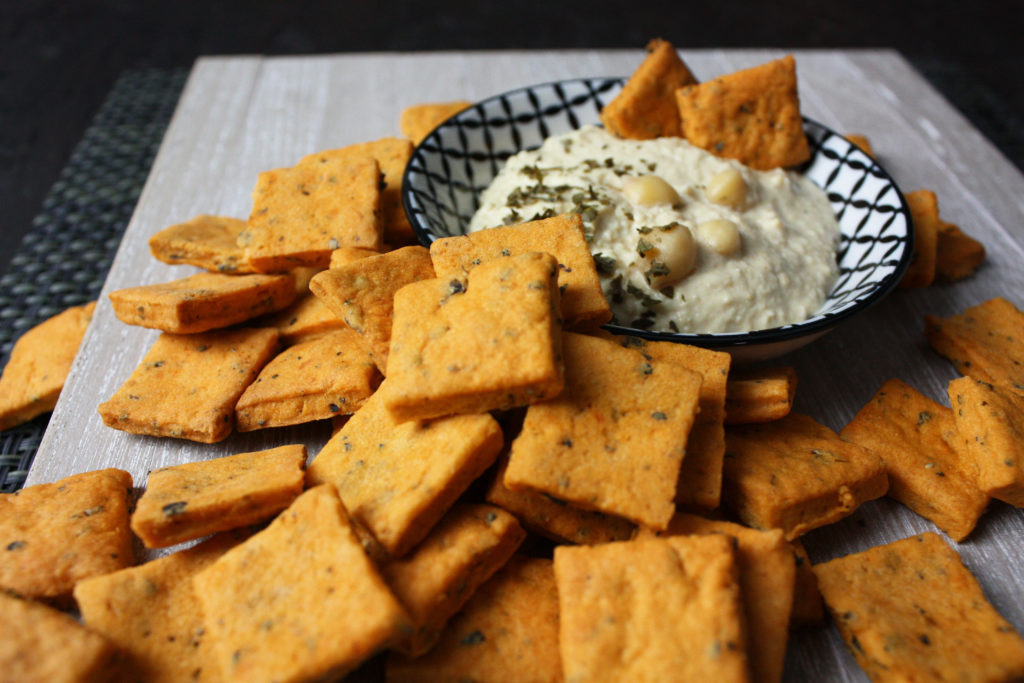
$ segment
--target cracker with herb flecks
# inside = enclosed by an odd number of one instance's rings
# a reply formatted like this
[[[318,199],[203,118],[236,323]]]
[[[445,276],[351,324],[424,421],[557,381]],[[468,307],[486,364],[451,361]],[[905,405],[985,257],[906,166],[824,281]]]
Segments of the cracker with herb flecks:
[[[1024,314],[1005,298],[995,298],[967,309],[963,313],[947,319],[929,315],[925,315],[925,335],[930,345],[939,353],[949,359],[960,373],[997,386],[1006,385],[1024,393],[1024,347],[1021,343],[1024,338]]]
[[[750,370],[741,370],[729,377],[726,390],[725,409],[725,424],[730,425],[769,422],[783,418],[791,412],[797,384],[797,372],[792,367],[782,366]]]
[[[463,610],[449,622],[436,646],[425,655],[414,659],[397,654],[389,655],[386,666],[386,679],[392,683],[418,683],[422,681],[503,681],[507,683],[560,683],[563,679],[558,643],[558,596],[551,560],[514,555],[507,565],[475,592]]]
[[[682,136],[691,143],[718,156],[737,160],[753,169],[764,170],[801,164],[810,158],[810,149],[804,132],[799,103],[795,62],[791,54],[783,58],[694,85],[685,86],[675,92],[681,119]]]
[[[986,251],[983,244],[966,234],[956,225],[940,219],[938,225],[936,251],[935,277],[936,281],[945,283],[958,281],[972,275],[984,261],[986,256]]]
[[[565,680],[664,680],[733,682],[749,680],[746,627],[733,540],[721,535],[704,536],[674,536],[592,546],[558,546],[554,553],[554,567],[559,594],[561,655]]]
[[[235,413],[237,430],[245,431],[305,423],[328,418],[340,413],[353,413],[372,395],[380,381],[380,376],[372,360],[361,344],[356,333],[346,328],[291,346],[270,360],[253,383],[248,386],[236,404]]]
[[[356,260],[345,265],[327,270],[314,277],[310,284],[311,291],[358,335],[358,342],[367,352],[382,374],[386,374],[393,319],[393,303],[396,292],[407,284],[433,278],[435,274],[427,249],[420,246],[410,246],[386,253]]]
[[[273,315],[258,321],[261,326],[277,328],[282,345],[288,346],[315,338],[347,327],[344,322],[317,297],[311,293],[307,293],[290,306]]]
[[[825,601],[851,653],[867,675],[876,681],[934,681],[991,682],[1024,679],[1024,640],[986,599],[976,579],[964,565],[956,552],[935,533],[925,533],[813,566]]]
[[[507,562],[525,537],[525,532],[512,515],[496,507],[462,503],[454,506],[423,541],[405,558],[384,563],[379,567],[383,578],[407,611],[414,628],[412,633],[392,647],[414,658],[426,653],[438,639],[446,622],[469,600],[478,587]]]
[[[50,607],[0,590],[0,670],[3,681],[31,681],[50,683],[99,683],[109,681],[115,653],[114,647],[105,638],[79,623],[73,618]]]
[[[898,286],[904,288],[917,288],[931,285],[936,276],[936,261],[939,221],[937,198],[934,192],[924,189],[906,193],[905,197],[910,213],[914,238],[911,261]]]
[[[503,444],[501,429],[491,415],[461,415],[424,422],[416,421],[397,422],[384,405],[384,396],[392,379],[383,382],[380,388],[326,445],[311,463],[307,472],[307,485],[329,482],[336,486],[343,502],[354,519],[368,530],[392,557],[402,557],[424,538],[468,485],[494,462]]]
[[[565,362],[565,388],[557,397],[529,406],[520,435],[513,441],[503,484],[513,490],[530,489],[576,505],[614,515],[663,530],[674,512],[674,499],[686,442],[698,408],[701,375],[670,362],[647,361],[640,353],[592,336],[565,333],[562,345]]]
[[[194,577],[194,587],[203,610],[207,632],[225,681],[336,680],[398,637],[408,627],[407,616],[362,549],[333,486],[323,484],[306,491],[266,528],[232,549]]]
[[[277,331],[273,329],[243,329],[188,335],[162,334],[129,378],[110,399],[97,408],[107,426],[131,433],[180,438],[213,444],[227,437],[233,429],[235,403],[277,350]]]
[[[148,476],[147,487],[131,517],[131,527],[148,548],[165,547],[218,532],[237,528],[266,520],[289,505],[303,490],[306,450],[304,445],[290,445],[262,451],[239,454],[153,470]]]
[[[0,376],[0,430],[10,429],[54,409],[95,308],[95,301],[81,306],[72,307],[26,331],[14,344],[9,359]]]
[[[681,135],[679,110],[675,98],[675,90],[698,82],[684,62],[680,58],[672,44],[658,37],[650,41],[646,47],[647,56],[623,87],[619,94],[602,109],[600,116],[602,122],[609,131],[620,137],[630,139],[650,139],[669,136],[677,137]]]
[[[949,383],[948,392],[957,431],[976,475],[977,485],[984,493],[1017,507],[1024,507],[1024,395],[1005,387],[998,388],[970,377],[962,377]]]
[[[875,158],[872,145],[867,137],[863,135],[850,133],[845,136],[847,140],[873,159]]]
[[[162,262],[174,265],[184,264],[191,265],[213,272],[244,274],[255,272],[245,259],[244,251],[237,243],[238,237],[246,227],[246,220],[214,215],[199,215],[186,222],[172,225],[154,234],[148,242],[152,255]]]
[[[834,522],[854,512],[861,503],[883,496],[889,487],[884,463],[880,457],[858,445],[841,440],[836,433],[807,416],[794,413],[780,420],[763,424],[734,427],[727,430],[723,485],[723,501],[734,510],[745,524],[760,529],[781,528],[790,541],[811,530]]]
[[[135,563],[129,526],[129,507],[132,489],[132,475],[122,470],[110,468],[71,476],[52,483],[31,486],[12,494],[0,494],[0,589],[12,590],[23,596],[62,602],[68,598],[77,581],[123,568]]]
[[[578,214],[566,214],[520,224],[483,230],[465,235],[435,240],[430,247],[430,255],[438,278],[460,277],[481,263],[532,251],[549,253],[558,260],[558,284],[560,291],[562,317],[567,328],[594,328],[611,320],[610,307],[603,293],[593,257],[583,233],[582,220]]]
[[[291,274],[271,275],[255,274],[234,276],[217,273],[202,273],[163,284],[141,286],[114,291],[109,296],[115,313],[122,322],[175,334],[193,334],[227,327],[266,314],[275,312],[290,305],[297,297],[295,278]]]
[[[400,115],[399,125],[402,133],[417,145],[421,142],[439,125],[452,116],[472,106],[472,102],[465,100],[456,100],[451,102],[419,104],[404,108]]]
[[[390,389],[385,400],[388,408],[398,420],[427,419],[444,415],[483,412],[530,404],[558,394],[563,387],[557,261],[552,255],[535,252],[484,263],[470,271],[467,278],[455,277],[425,280],[407,285],[395,294],[388,371]]]
[[[962,541],[970,534],[987,505],[989,497],[978,488],[974,469],[968,461],[950,409],[937,403],[898,379],[889,379],[840,433],[840,437],[877,453],[884,461],[889,480],[888,495],[934,523],[956,541]]]
[[[789,542],[794,554],[796,569],[793,604],[791,619],[791,626],[818,626],[824,623],[824,606],[816,577],[813,571],[811,561],[804,546],[797,538]]]
[[[329,268],[334,269],[340,268],[360,259],[392,251],[387,245],[382,245],[380,251],[356,247],[340,247],[332,252],[330,257]]]
[[[267,273],[279,272],[301,266],[327,268],[332,251],[344,246],[361,247],[379,251],[383,242],[379,206],[380,172],[377,161],[369,156],[327,158],[321,163],[308,163],[261,173],[253,193],[253,207],[246,230],[239,236],[238,243],[245,248],[246,257],[256,271]]]

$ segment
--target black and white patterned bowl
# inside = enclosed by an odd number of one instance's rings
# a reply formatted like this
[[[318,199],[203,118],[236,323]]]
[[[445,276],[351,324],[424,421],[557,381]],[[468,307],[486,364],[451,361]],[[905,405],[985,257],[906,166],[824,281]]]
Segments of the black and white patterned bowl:
[[[840,135],[808,118],[803,122],[813,155],[800,171],[826,191],[841,228],[841,238],[837,256],[840,276],[821,309],[803,322],[750,332],[705,334],[650,331],[609,324],[607,330],[652,340],[680,342],[730,351],[739,362],[775,357],[809,343],[836,325],[881,300],[898,282],[910,261],[913,241],[911,222],[905,200],[890,176],[872,159]],[[622,89],[623,78],[585,78],[530,86],[488,98],[457,114],[438,126],[414,151],[403,180],[403,205],[421,242],[428,245],[438,238],[464,234],[478,204],[478,198],[510,156],[522,150],[538,148],[547,137],[571,131],[587,124],[599,124],[599,111]]]

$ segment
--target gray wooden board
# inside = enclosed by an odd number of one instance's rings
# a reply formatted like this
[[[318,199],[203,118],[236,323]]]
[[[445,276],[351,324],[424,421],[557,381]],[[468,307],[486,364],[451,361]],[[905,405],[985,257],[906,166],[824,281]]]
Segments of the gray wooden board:
[[[112,395],[140,361],[158,333],[118,323],[105,297],[111,290],[180,278],[193,269],[166,265],[151,258],[146,239],[159,228],[204,212],[246,217],[257,172],[291,164],[306,153],[397,134],[400,109],[414,103],[455,99],[477,99],[519,86],[571,77],[628,75],[641,60],[641,50],[593,51],[381,54],[279,58],[241,57],[200,59],[195,66],[107,280],[102,299],[36,457],[28,484],[52,481],[69,474],[110,466],[130,470],[139,486],[152,468],[303,441],[314,454],[329,436],[326,423],[237,435],[215,446],[129,435],[104,427],[95,407]],[[905,191],[926,187],[938,192],[943,218],[959,224],[986,244],[990,258],[976,276],[958,284],[897,293],[784,361],[797,367],[800,379],[796,408],[840,429],[887,378],[899,377],[944,403],[946,383],[956,375],[949,364],[927,348],[922,334],[924,313],[948,315],[999,294],[1024,305],[1024,256],[1018,220],[1024,213],[1024,177],[894,51],[873,51],[796,51],[803,112],[841,132],[868,134],[883,164]],[[995,605],[1019,631],[1024,631],[1024,511],[994,502],[973,535],[957,548]],[[898,504],[885,499],[866,505],[852,517],[804,538],[816,562],[935,528]],[[796,632],[787,659],[787,681],[866,681],[832,628]],[[709,50],[681,52],[698,76],[706,78],[780,57],[785,50]]]

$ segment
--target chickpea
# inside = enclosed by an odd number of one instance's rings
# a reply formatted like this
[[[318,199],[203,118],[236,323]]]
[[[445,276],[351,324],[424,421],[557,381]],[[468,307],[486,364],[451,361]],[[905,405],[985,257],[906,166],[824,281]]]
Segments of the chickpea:
[[[747,186],[740,172],[734,169],[728,169],[715,175],[707,184],[705,191],[707,198],[712,202],[732,208],[740,208],[746,201]]]
[[[653,245],[652,249],[646,252],[643,257],[653,268],[659,262],[667,272],[655,272],[650,275],[651,286],[657,289],[680,282],[693,272],[696,266],[698,249],[692,233],[686,225],[677,224],[666,230],[656,230],[646,236],[647,241]]]
[[[634,204],[643,205],[650,205],[664,203],[675,205],[681,203],[680,195],[670,184],[660,177],[655,175],[643,175],[626,181],[623,187],[623,191],[627,199]]]
[[[700,224],[698,229],[702,238],[715,252],[727,256],[735,254],[741,249],[741,236],[737,225],[732,221],[724,219],[715,219]]]

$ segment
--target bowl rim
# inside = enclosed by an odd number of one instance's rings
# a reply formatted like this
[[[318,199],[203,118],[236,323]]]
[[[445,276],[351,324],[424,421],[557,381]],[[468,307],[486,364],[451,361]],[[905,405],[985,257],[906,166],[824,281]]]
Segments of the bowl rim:
[[[874,306],[897,287],[912,260],[915,244],[913,222],[905,196],[892,176],[874,157],[860,149],[837,131],[815,119],[802,115],[805,132],[808,125],[815,126],[848,145],[848,149],[857,150],[871,161],[873,173],[879,173],[892,187],[900,204],[896,212],[905,214],[907,225],[906,246],[893,272],[888,275],[868,294],[842,310],[834,313],[813,314],[810,319],[775,327],[741,332],[703,333],[660,331],[647,330],[610,323],[600,326],[613,334],[637,337],[650,341],[665,341],[690,344],[707,348],[724,348],[782,342],[827,331],[853,316]],[[409,180],[410,175],[419,172],[413,160],[422,154],[437,152],[427,148],[437,136],[439,130],[450,125],[457,119],[492,101],[513,96],[540,88],[551,88],[557,85],[571,83],[613,83],[621,86],[627,81],[626,77],[608,77],[594,76],[558,79],[523,86],[498,93],[476,101],[471,105],[453,114],[438,124],[415,146],[402,176],[401,196],[403,209],[420,244],[428,248],[438,237],[419,221],[418,212],[412,210],[413,194]],[[815,153],[820,153],[820,145],[811,144]],[[810,160],[799,167],[805,168]]]

